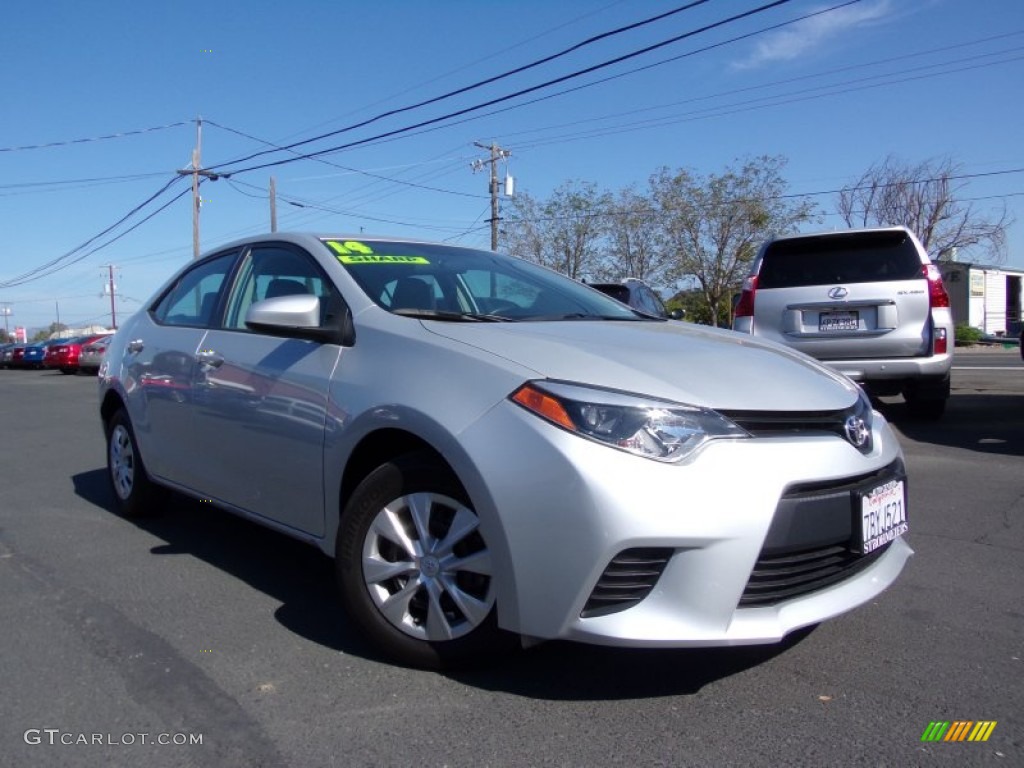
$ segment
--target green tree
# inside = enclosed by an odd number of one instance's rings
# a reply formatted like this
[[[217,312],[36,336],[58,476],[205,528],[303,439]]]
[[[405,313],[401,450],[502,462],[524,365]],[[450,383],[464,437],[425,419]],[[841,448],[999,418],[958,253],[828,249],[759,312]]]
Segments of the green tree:
[[[772,235],[794,232],[799,225],[816,219],[814,203],[783,197],[788,185],[781,176],[785,158],[763,156],[744,161],[739,168],[727,167],[722,173],[703,176],[685,169],[674,171],[663,168],[651,177],[652,200],[662,220],[662,247],[665,251],[669,279],[690,280],[701,291],[709,309],[709,321],[716,326],[728,315],[729,303],[746,274],[759,244]]]
[[[588,182],[568,181],[559,186],[546,201],[540,202],[526,193],[518,193],[512,202],[510,214],[506,221],[506,250],[512,254],[547,266],[575,279],[595,273],[600,269],[601,241],[604,234],[602,215],[609,203],[610,195],[599,191],[595,184]]]
[[[54,335],[68,330],[68,326],[61,323],[53,322],[48,327],[39,330],[31,337],[30,341],[34,343],[35,342],[44,341],[49,339]]]
[[[600,277],[611,280],[633,277],[655,284],[663,282],[668,259],[666,249],[660,247],[662,228],[660,218],[652,205],[650,196],[636,191],[633,186],[620,191],[615,197],[613,207],[606,217],[606,250],[601,266]]]

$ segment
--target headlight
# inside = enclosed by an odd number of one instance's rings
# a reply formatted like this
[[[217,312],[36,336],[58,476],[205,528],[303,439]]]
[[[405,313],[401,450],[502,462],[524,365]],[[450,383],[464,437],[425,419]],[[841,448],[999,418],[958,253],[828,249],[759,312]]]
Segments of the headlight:
[[[603,444],[641,456],[665,462],[681,461],[711,439],[751,437],[744,429],[712,410],[624,393],[557,382],[544,381],[526,383],[511,395],[510,399],[531,412],[566,430]]]

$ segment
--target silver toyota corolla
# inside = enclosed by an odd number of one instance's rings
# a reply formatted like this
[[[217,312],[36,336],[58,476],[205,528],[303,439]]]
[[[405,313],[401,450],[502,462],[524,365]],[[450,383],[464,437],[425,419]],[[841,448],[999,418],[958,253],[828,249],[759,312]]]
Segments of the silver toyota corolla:
[[[908,558],[905,469],[892,431],[854,383],[797,352],[744,335],[650,318],[559,274],[509,256],[439,244],[360,237],[277,234],[234,242],[183,268],[115,335],[101,366],[99,401],[117,510],[128,517],[149,511],[164,487],[197,497],[313,544],[334,558],[346,615],[381,652],[405,664],[435,668],[489,656],[520,640],[567,639],[608,645],[666,647],[768,643],[869,601],[895,580]]]

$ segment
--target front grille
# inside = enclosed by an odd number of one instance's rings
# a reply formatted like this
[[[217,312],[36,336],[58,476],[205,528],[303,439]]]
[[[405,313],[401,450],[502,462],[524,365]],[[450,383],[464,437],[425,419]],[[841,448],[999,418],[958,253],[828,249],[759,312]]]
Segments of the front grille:
[[[856,504],[860,494],[894,478],[905,479],[906,475],[902,461],[898,459],[883,469],[851,478],[801,484],[789,487],[779,502],[760,554],[739,603],[741,607],[766,606],[811,593],[847,579],[868,566],[884,553],[891,544],[887,544],[866,555],[860,554],[859,531],[855,522]]]
[[[762,555],[757,562],[739,603],[740,607],[750,607],[770,605],[813,592],[848,578],[874,562],[892,544],[886,544],[867,555],[861,555],[851,552],[845,541],[843,544],[778,555]]]
[[[837,435],[845,439],[844,426],[847,418],[855,413],[855,407],[831,411],[786,412],[782,411],[720,411],[720,413],[753,435],[758,437],[791,436],[813,433],[825,433]]]
[[[581,617],[587,618],[605,615],[631,608],[645,598],[653,588],[663,572],[673,552],[672,548],[633,548],[622,551],[613,558],[602,573],[581,613]]]

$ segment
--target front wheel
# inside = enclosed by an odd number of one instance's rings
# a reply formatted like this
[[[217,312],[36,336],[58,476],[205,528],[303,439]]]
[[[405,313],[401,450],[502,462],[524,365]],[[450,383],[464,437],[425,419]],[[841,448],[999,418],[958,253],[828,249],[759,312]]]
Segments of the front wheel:
[[[482,660],[508,650],[514,643],[514,636],[499,629],[496,623],[494,558],[481,531],[480,522],[464,490],[448,469],[426,454],[410,454],[385,463],[370,473],[356,488],[343,513],[338,534],[336,566],[344,608],[372,644],[401,663],[424,668],[448,668]]]

